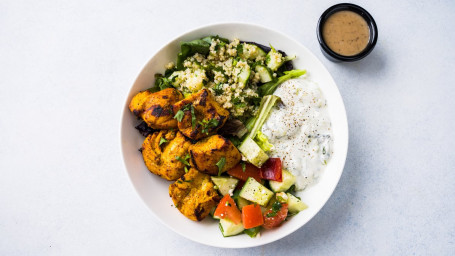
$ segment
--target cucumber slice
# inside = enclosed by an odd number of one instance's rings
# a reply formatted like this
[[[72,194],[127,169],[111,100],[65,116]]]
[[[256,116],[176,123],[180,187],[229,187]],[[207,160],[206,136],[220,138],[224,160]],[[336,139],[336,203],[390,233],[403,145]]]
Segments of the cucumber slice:
[[[274,193],[258,182],[253,178],[251,177],[250,176],[241,190],[239,196],[245,199],[263,206],[267,205],[267,204],[272,197],[273,197]]]
[[[274,181],[269,181],[269,185],[273,192],[284,192],[288,190],[295,182],[296,181],[296,177],[288,171],[284,169],[282,171],[282,182]]]
[[[248,137],[246,137],[244,141],[242,143],[238,148],[238,149],[248,161],[249,162],[258,167],[260,167],[267,161],[269,157],[268,156],[257,144],[254,140]]]
[[[236,200],[237,207],[238,207],[241,211],[243,207],[249,205],[253,203],[241,197],[238,197]]]
[[[269,82],[273,80],[272,72],[267,69],[268,68],[262,65],[256,65],[255,70],[259,75],[261,83],[265,83]]]
[[[287,200],[288,206],[288,211],[293,214],[295,214],[308,208],[308,206],[300,200],[300,199],[289,193],[286,193],[288,197],[288,202]]]
[[[243,224],[241,222],[238,224],[237,225],[231,221],[227,219],[220,219],[219,227],[224,237],[234,236],[239,234],[243,232],[244,230]]]
[[[242,67],[240,72],[238,76],[238,81],[240,85],[241,89],[242,88],[247,84],[251,73],[251,69],[250,69],[249,65],[244,66],[246,67]]]
[[[285,62],[295,59],[297,57],[295,56],[296,55],[283,57],[283,55],[279,52],[277,52],[271,45],[271,49],[268,53],[266,57],[266,63],[267,67],[274,71],[278,70]]]
[[[214,216],[214,213],[216,209],[216,207],[213,207],[210,212],[210,216],[214,219],[219,220],[220,218],[216,216]]]
[[[257,58],[258,57],[265,57],[266,55],[266,54],[262,49],[257,46],[253,44],[252,44],[245,43],[240,46],[241,51],[240,49],[239,55],[242,59],[246,59],[253,60]]]
[[[273,71],[276,71],[280,66],[284,64],[284,61],[281,53],[277,52],[273,47],[271,51],[270,50],[266,57],[266,64],[269,69]]]
[[[211,178],[213,182],[218,188],[219,192],[224,196],[224,195],[228,194],[232,195],[232,193],[237,185],[238,181],[237,179],[230,177],[219,177],[211,176]]]

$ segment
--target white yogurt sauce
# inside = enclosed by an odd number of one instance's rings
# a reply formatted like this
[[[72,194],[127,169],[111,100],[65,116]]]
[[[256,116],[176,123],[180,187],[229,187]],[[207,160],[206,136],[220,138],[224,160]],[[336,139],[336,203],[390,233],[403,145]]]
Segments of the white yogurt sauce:
[[[288,80],[280,85],[274,94],[280,97],[281,101],[272,112],[262,128],[262,132],[269,138],[269,142],[274,145],[271,151],[271,157],[278,157],[282,160],[283,168],[287,169],[297,177],[296,185],[296,189],[301,190],[314,181],[319,175],[326,165],[332,153],[332,140],[331,123],[328,114],[325,100],[318,86],[314,83],[305,78]]]

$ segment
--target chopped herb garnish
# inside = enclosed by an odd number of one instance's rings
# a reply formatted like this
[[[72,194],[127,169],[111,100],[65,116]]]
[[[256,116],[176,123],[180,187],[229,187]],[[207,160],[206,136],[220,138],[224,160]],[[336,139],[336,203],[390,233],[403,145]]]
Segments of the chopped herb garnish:
[[[181,180],[177,180],[177,183],[182,184],[182,181]]]
[[[191,105],[191,114],[192,120],[191,118],[192,124],[192,129],[195,129],[197,118],[196,120],[195,110],[194,112],[194,107],[195,106]]]
[[[223,92],[223,84],[219,83],[213,87],[213,89],[215,93],[216,96],[218,96],[222,94]]]
[[[225,204],[225,206],[229,206],[230,208],[231,204],[227,201]]]
[[[187,166],[184,166],[184,169],[185,173],[188,173],[189,170],[188,170]]]
[[[241,164],[242,170],[244,173],[246,169],[246,163],[244,162],[239,163]]]
[[[161,137],[160,139],[159,146],[160,146],[164,143],[168,142],[165,138]]]
[[[218,167],[218,176],[222,175],[221,174],[221,172],[226,162],[226,158],[224,157],[222,157],[216,164]]]
[[[184,116],[186,110],[187,112],[190,108],[190,106],[192,107],[191,103],[186,105],[184,107],[177,111],[176,116],[175,114],[174,119],[177,119],[178,122],[181,122]]]
[[[274,202],[271,208],[272,212],[269,213],[265,216],[270,217],[275,217],[282,207],[282,205],[279,201],[275,201],[277,202]]]
[[[214,128],[218,126],[219,122],[217,119],[211,119],[209,120],[203,120],[202,122],[200,121],[199,123],[202,127],[202,133],[204,133],[208,135],[209,131],[210,128]]]
[[[176,118],[178,122],[181,122],[184,116],[184,112],[181,110],[179,110],[174,117],[175,120]]]
[[[326,150],[324,146],[322,152],[324,154],[326,154]]]
[[[186,180],[184,181],[189,183],[193,181],[194,180]]]
[[[190,159],[190,155],[188,154],[186,154],[184,158],[182,158],[179,156],[174,157],[183,164],[187,166],[191,166],[190,165],[188,161],[189,157]]]

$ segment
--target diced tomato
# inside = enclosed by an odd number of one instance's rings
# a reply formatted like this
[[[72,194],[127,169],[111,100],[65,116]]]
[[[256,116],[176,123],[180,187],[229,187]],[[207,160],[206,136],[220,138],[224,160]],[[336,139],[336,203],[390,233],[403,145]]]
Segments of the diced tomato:
[[[262,214],[260,206],[256,204],[252,204],[250,205],[244,206],[242,209],[242,218],[243,224],[245,229],[248,229],[263,225],[264,224],[264,220]]]
[[[239,164],[227,171],[228,174],[243,181],[247,181],[248,177],[252,177],[258,181],[259,182],[261,182],[260,171],[260,169],[253,165],[249,163],[245,163],[245,170],[243,170],[242,165],[243,164]]]
[[[267,210],[264,214],[264,225],[263,223],[264,228],[269,229],[279,226],[282,222],[286,219],[288,211],[288,205],[286,204],[281,204],[281,208],[276,213],[276,215],[273,214],[273,209],[271,209]],[[273,215],[275,216],[270,216]]]
[[[227,218],[236,224],[238,224],[241,222],[242,216],[240,211],[237,207],[235,202],[228,193],[222,199],[218,205],[214,213],[214,216],[216,216],[222,219]]]
[[[271,180],[275,181],[282,182],[282,166],[280,158],[270,158],[267,162],[263,164],[263,165],[260,169],[260,177],[263,179]]]

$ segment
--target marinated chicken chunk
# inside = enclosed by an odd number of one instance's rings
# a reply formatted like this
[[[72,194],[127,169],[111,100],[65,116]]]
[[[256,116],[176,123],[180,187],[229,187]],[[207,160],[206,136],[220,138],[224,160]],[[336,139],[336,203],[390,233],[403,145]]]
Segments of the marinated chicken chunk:
[[[161,130],[160,132],[156,132],[146,137],[142,146],[142,153],[145,164],[150,171],[151,172],[167,180],[175,180],[181,177],[185,172],[185,164],[177,159],[184,159],[189,157],[188,149],[191,144],[189,140],[179,132],[167,130]]]
[[[174,113],[178,122],[178,129],[186,136],[194,140],[198,140],[209,136],[216,133],[216,131],[224,125],[229,116],[229,112],[218,104],[213,97],[209,90],[205,89],[195,93],[184,99],[174,104]]]
[[[241,159],[241,155],[237,148],[233,145],[231,141],[219,135],[214,135],[204,139],[194,144],[189,147],[189,151],[191,156],[191,165],[195,168],[204,173],[211,175],[217,175],[230,169],[239,163]]]
[[[200,172],[193,168],[191,168],[188,172],[175,182],[169,186],[169,194],[178,210],[188,218],[195,221],[199,221],[205,218],[220,199],[218,194],[209,176]]]
[[[177,128],[177,122],[174,118],[173,108],[173,104],[179,101],[183,98],[182,94],[174,88],[168,88],[163,90],[153,93],[147,90],[141,92],[135,95],[130,103],[129,107],[130,111],[137,116],[142,118],[146,122],[149,127],[156,129],[166,129]]]

